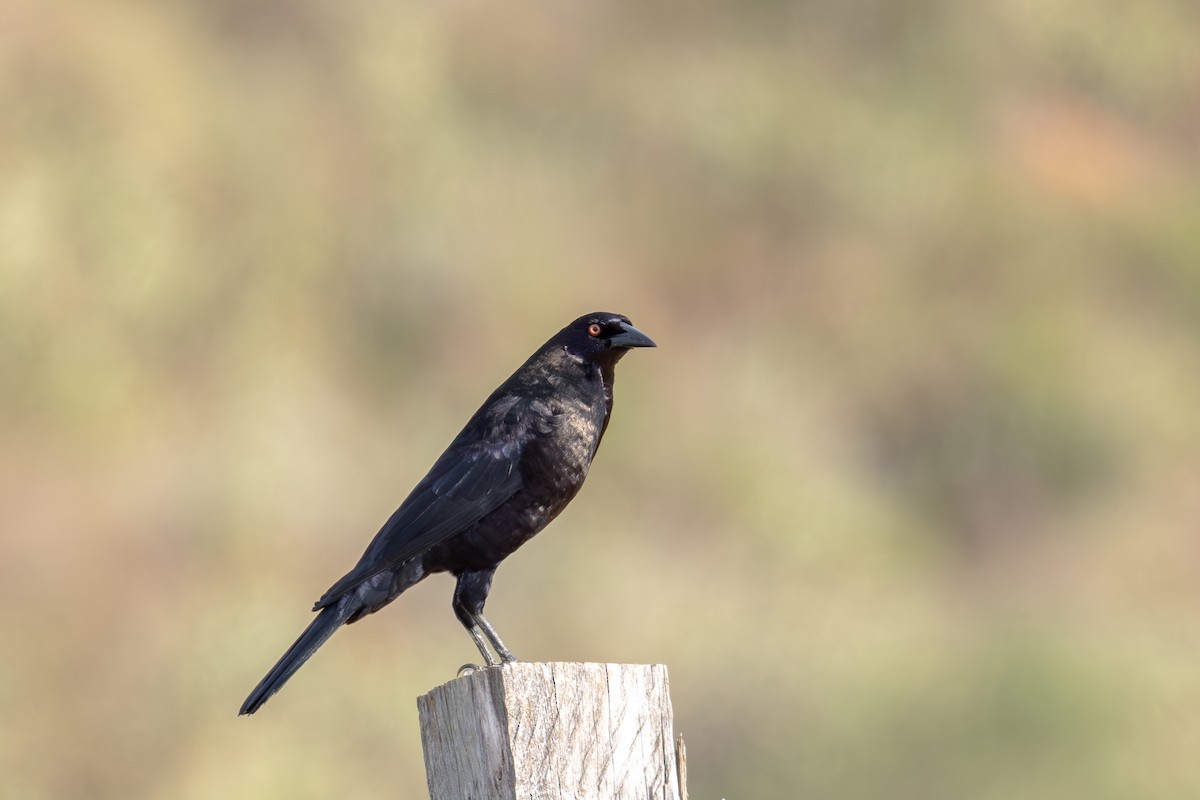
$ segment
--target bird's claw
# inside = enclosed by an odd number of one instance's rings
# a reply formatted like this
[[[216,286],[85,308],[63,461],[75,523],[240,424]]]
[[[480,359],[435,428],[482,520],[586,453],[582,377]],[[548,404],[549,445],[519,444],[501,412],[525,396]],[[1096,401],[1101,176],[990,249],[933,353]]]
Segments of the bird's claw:
[[[484,667],[475,664],[465,663],[457,670],[457,677],[465,677],[483,669]]]

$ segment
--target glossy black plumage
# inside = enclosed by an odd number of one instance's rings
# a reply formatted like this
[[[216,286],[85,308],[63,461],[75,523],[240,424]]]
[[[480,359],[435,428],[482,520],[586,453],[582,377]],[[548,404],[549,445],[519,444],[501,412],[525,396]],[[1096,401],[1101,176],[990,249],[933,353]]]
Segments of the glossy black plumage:
[[[353,570],[336,582],[315,604],[316,618],[248,697],[239,713],[252,715],[339,628],[381,608],[429,574],[445,571],[457,576],[453,609],[489,665],[515,659],[482,613],[494,572],[500,562],[557,516],[581,487],[612,413],[614,365],[630,348],[655,346],[622,315],[597,313],[578,318],[548,341],[486,400],[442,455],[376,535]]]

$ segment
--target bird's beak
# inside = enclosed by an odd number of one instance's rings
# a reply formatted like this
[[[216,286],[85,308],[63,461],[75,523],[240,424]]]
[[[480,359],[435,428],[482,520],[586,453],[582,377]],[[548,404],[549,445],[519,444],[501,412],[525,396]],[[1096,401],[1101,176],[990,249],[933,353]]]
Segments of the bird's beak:
[[[621,321],[620,326],[623,332],[614,336],[609,339],[610,344],[615,347],[633,348],[636,347],[656,347],[654,341],[630,324]]]

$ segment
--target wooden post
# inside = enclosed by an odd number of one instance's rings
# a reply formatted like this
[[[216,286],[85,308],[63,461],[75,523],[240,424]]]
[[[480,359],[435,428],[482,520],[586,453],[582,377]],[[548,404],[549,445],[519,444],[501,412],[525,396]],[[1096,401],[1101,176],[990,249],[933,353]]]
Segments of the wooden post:
[[[438,687],[417,700],[431,800],[686,800],[686,789],[680,781],[680,763],[672,729],[672,714],[666,668],[662,665],[516,662],[499,667],[482,669]]]

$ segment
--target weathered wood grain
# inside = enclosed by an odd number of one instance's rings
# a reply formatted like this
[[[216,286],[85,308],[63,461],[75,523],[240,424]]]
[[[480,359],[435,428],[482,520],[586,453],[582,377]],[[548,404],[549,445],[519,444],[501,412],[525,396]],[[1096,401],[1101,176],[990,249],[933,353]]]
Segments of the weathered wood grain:
[[[500,667],[483,669],[439,687],[418,699],[428,783],[432,800],[683,800],[685,793],[680,781],[666,668],[662,665],[517,662]]]

